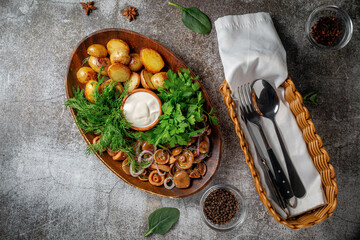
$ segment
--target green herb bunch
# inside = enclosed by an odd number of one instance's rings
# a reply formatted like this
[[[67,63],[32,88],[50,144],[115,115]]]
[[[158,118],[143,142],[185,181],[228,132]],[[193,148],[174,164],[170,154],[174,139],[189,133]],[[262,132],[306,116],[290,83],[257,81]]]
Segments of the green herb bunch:
[[[130,129],[130,124],[126,122],[121,107],[123,100],[127,93],[127,86],[124,87],[124,91],[120,94],[115,90],[116,83],[112,82],[108,84],[103,84],[104,78],[98,74],[98,83],[94,82],[95,86],[94,95],[95,102],[93,104],[84,97],[84,90],[73,88],[74,97],[69,99],[65,102],[65,106],[72,107],[76,112],[76,124],[86,133],[91,132],[97,135],[101,135],[100,140],[95,144],[89,145],[86,151],[89,155],[92,150],[101,153],[105,149],[111,148],[114,152],[120,150],[127,153],[131,162],[135,162],[133,159],[133,147],[135,143],[134,134]]]
[[[191,137],[203,131],[204,128],[197,129],[197,123],[204,121],[203,115],[204,113],[208,115],[210,123],[217,124],[217,118],[213,116],[214,110],[213,109],[207,114],[204,109],[205,100],[203,98],[198,82],[193,82],[199,79],[197,77],[193,79],[190,75],[190,69],[181,69],[177,74],[170,70],[167,73],[167,78],[164,83],[162,88],[158,88],[159,93],[158,95],[162,102],[162,109],[163,113],[159,118],[159,123],[152,129],[146,133],[140,134],[143,139],[157,146],[167,144],[173,147],[178,144],[181,145],[186,145],[191,139]]]

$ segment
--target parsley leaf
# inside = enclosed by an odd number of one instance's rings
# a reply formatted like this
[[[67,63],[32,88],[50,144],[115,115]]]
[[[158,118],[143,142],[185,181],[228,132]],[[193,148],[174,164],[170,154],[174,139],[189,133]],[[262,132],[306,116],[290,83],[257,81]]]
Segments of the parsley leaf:
[[[204,128],[198,130],[198,124],[204,120],[202,114],[208,115],[211,124],[217,124],[217,118],[213,116],[214,112],[213,108],[208,114],[204,109],[203,106],[205,102],[202,95],[199,84],[195,81],[199,78],[195,78],[191,77],[190,69],[180,69],[179,73],[174,73],[171,69],[167,73],[167,79],[164,81],[163,88],[158,88],[159,93],[158,95],[163,104],[162,107],[163,115],[159,117],[159,122],[154,128],[145,133],[138,134],[142,139],[156,145],[161,145],[168,144],[171,148],[178,144],[183,145],[190,141],[191,137],[203,131]]]

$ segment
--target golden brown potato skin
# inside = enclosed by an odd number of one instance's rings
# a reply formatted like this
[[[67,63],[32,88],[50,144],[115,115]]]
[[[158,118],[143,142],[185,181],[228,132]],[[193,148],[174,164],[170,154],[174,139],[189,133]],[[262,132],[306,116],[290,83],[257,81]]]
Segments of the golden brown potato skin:
[[[141,72],[140,77],[142,86],[147,89],[155,89],[151,82],[151,78],[153,75],[153,74],[145,69],[144,68]]]
[[[161,71],[161,70],[165,65],[165,64],[160,54],[156,51],[152,49],[147,48],[143,48],[140,52],[140,57],[142,65],[143,64],[146,69],[152,73],[157,73]]]
[[[143,64],[141,63],[140,56],[138,53],[131,53],[130,56],[130,61],[128,67],[129,65],[130,70],[134,72],[138,71],[142,68]]]
[[[87,99],[91,102],[93,103],[95,102],[94,95],[94,91],[96,88],[98,84],[98,82],[93,80],[89,80],[91,81],[88,81],[85,87],[84,94],[86,98]]]
[[[96,72],[99,72],[101,67],[104,66],[101,73],[103,75],[108,76],[108,67],[111,65],[110,60],[110,59],[106,57],[102,58],[98,58],[93,56],[90,56],[88,62],[88,63],[92,69]]]
[[[121,83],[119,82],[117,82],[115,86],[116,91],[121,94],[123,91],[123,87]],[[109,79],[103,83],[104,86],[108,85],[113,82],[115,82],[111,79]],[[103,85],[102,88],[100,89],[103,89]]]
[[[131,59],[131,58],[127,51],[123,49],[119,49],[111,53],[110,58],[110,60],[111,64],[116,63],[120,63],[126,65],[128,65]]]
[[[128,82],[128,92],[130,92],[139,87],[141,81],[140,79],[140,75],[137,73],[136,72],[132,72],[132,73],[129,80],[124,84],[127,84]]]
[[[87,49],[87,53],[91,56],[98,57],[106,57],[107,55],[107,50],[104,45],[98,44],[94,44],[90,45]]]
[[[111,39],[107,44],[107,49],[110,56],[114,51],[122,49],[126,50],[126,51],[129,55],[130,50],[129,45],[124,41],[120,39]]]
[[[164,80],[167,79],[167,73],[165,72],[160,72],[155,74],[151,77],[151,81],[155,89],[159,88],[157,87],[162,87],[164,83]]]
[[[131,75],[131,73],[130,69],[126,66],[120,63],[113,63],[115,64],[111,64],[108,69],[108,74],[111,79],[117,82],[124,82],[129,80]]]
[[[82,67],[78,70],[77,74],[77,78],[79,82],[85,84],[89,81],[92,80],[96,80],[97,78],[97,74],[92,68],[88,67]]]

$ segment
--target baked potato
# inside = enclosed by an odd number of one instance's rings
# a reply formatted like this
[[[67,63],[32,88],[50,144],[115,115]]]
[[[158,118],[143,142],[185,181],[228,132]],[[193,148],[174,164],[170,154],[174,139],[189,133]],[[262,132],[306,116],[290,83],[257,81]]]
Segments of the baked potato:
[[[145,69],[144,68],[141,72],[140,77],[141,83],[144,88],[149,89],[155,89],[151,81],[151,76],[152,78],[153,74]]]
[[[117,92],[121,94],[123,91],[123,87],[121,83],[122,82],[116,82],[115,88]],[[115,81],[111,79],[109,79],[103,83],[104,86],[108,85],[113,82]],[[101,86],[101,91],[103,88],[103,86]]]
[[[151,77],[151,81],[155,89],[158,89],[158,87],[162,87],[164,83],[164,80],[167,79],[167,73],[165,72],[160,72],[155,74]]]
[[[110,60],[110,59],[106,57],[100,58],[92,56],[90,56],[88,62],[88,63],[90,66],[95,72],[99,72],[102,66],[104,66],[101,73],[103,75],[108,76],[108,67],[111,65]]]
[[[130,92],[139,87],[141,81],[140,79],[140,75],[138,73],[134,72],[132,72],[132,73],[129,80],[124,84],[128,84],[128,92]]]
[[[107,55],[107,50],[104,45],[98,44],[94,44],[90,45],[87,49],[87,53],[91,56],[98,57],[106,57]]]
[[[124,82],[129,80],[131,75],[131,72],[129,68],[123,64],[119,63],[113,63],[115,64],[111,64],[108,69],[108,74],[111,79],[117,82]]]
[[[77,74],[77,78],[79,82],[85,84],[89,81],[92,80],[96,80],[97,78],[97,74],[92,68],[88,67],[82,67],[78,70]]]
[[[143,64],[146,69],[152,73],[157,73],[161,71],[161,70],[165,65],[165,64],[160,54],[156,51],[152,49],[147,48],[143,48],[140,52],[140,57],[142,65]]]
[[[110,54],[110,60],[111,64],[116,63],[120,63],[126,65],[128,65],[130,61],[131,58],[128,52],[124,49],[118,49],[120,50],[116,50]]]
[[[91,81],[88,81],[85,87],[84,94],[86,99],[93,103],[95,102],[94,95],[94,91],[98,85],[98,82],[94,80],[89,80]]]
[[[128,67],[129,65],[130,70],[134,72],[138,71],[142,68],[143,64],[141,63],[140,56],[138,53],[131,53],[130,56],[130,61]]]
[[[107,44],[107,50],[110,56],[114,51],[118,50],[123,49],[129,54],[130,50],[129,45],[124,41],[120,39],[111,39]]]

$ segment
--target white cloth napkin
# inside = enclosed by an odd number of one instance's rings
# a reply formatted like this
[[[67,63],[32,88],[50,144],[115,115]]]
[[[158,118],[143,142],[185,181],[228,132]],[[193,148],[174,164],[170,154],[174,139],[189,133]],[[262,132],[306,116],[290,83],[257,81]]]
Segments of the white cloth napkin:
[[[260,12],[260,13],[221,17],[215,21],[215,25],[218,39],[219,50],[224,69],[226,79],[233,94],[233,99],[238,99],[237,89],[241,84],[250,83],[257,79],[264,79],[270,82],[277,90],[280,100],[280,107],[275,120],[283,137],[287,149],[290,157],[306,189],[306,195],[300,199],[297,199],[297,206],[294,208],[288,207],[290,214],[289,216],[294,216],[323,205],[326,201],[322,189],[320,174],[317,171],[309,154],[300,129],[284,97],[284,89],[280,86],[288,76],[286,61],[286,53],[276,31],[269,13]],[[269,189],[268,181],[261,162],[255,150],[254,144],[244,123],[240,121],[242,127],[253,157],[255,165],[260,174],[260,178],[267,193],[269,199],[279,214],[286,218],[285,213],[279,207],[274,200],[275,198]],[[283,157],[280,145],[277,139],[273,125],[269,119],[262,118],[265,133],[272,148],[286,174],[287,174],[285,161]],[[251,127],[256,137],[260,140],[257,128]],[[266,152],[263,143],[261,146],[262,152]]]

